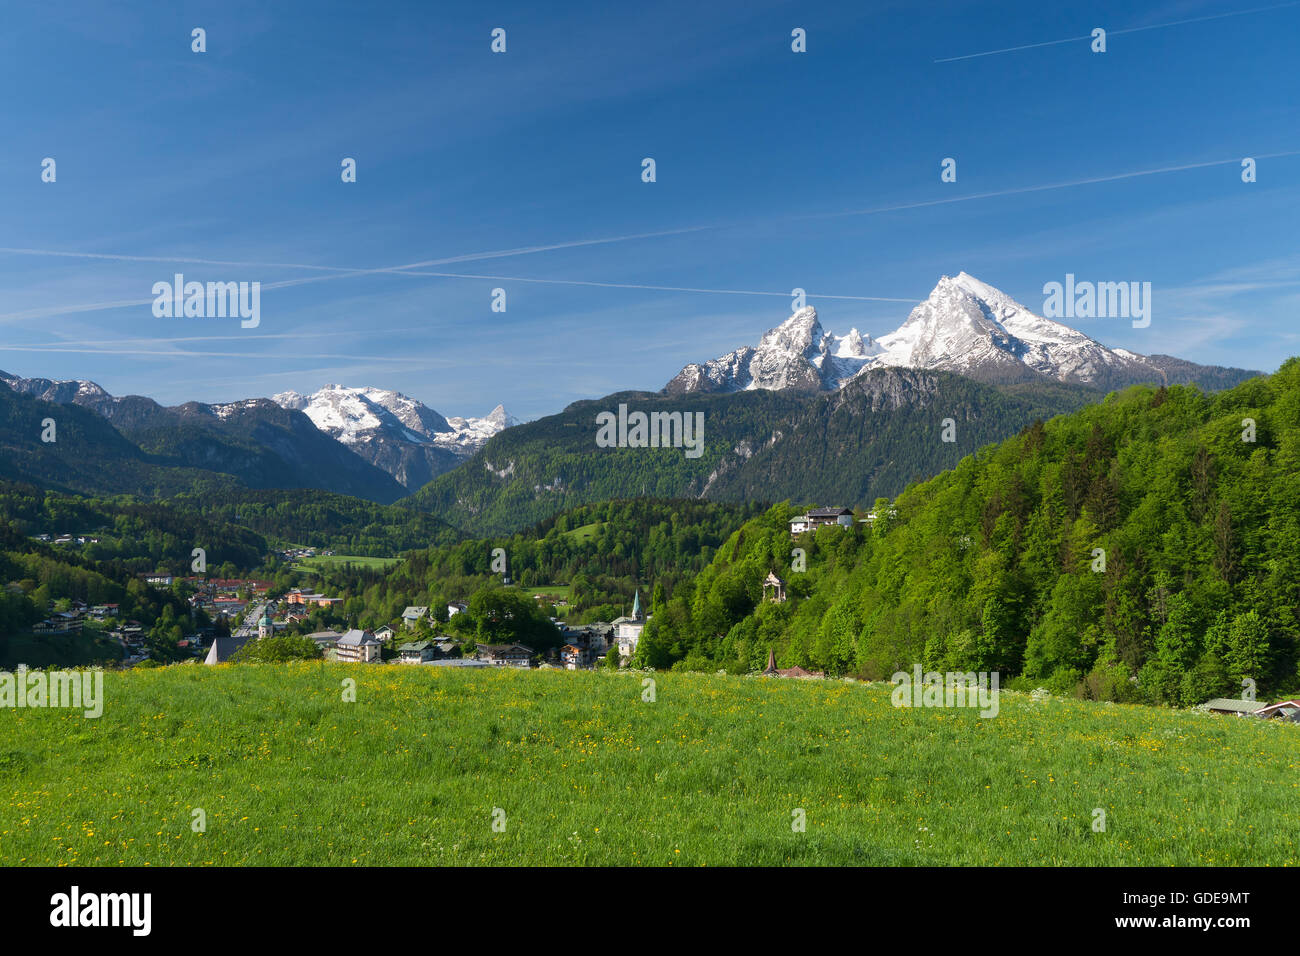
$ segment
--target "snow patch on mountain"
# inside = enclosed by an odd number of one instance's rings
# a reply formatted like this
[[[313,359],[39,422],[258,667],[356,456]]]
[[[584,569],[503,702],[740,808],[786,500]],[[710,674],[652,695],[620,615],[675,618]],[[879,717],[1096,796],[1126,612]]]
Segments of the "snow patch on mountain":
[[[508,414],[503,405],[498,404],[487,416],[479,418],[448,417],[446,420],[450,427],[447,431],[437,433],[433,438],[443,447],[455,450],[462,450],[469,454],[481,447],[493,436],[506,428],[519,424],[519,420]]]
[[[251,399],[234,402],[206,406],[215,416],[224,421],[230,418],[243,409],[256,409],[263,399]]]

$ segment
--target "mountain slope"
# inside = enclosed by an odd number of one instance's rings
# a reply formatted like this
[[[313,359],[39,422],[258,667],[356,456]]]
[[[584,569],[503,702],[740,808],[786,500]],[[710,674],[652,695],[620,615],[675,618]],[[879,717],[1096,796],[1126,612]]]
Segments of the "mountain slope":
[[[801,406],[799,397],[771,392],[731,396],[691,396],[687,402],[649,393],[628,392],[570,405],[563,412],[506,429],[493,437],[459,468],[436,478],[402,503],[439,515],[454,525],[480,533],[506,533],[536,523],[560,511],[589,502],[643,495],[662,498],[698,497],[713,466],[733,444],[768,434],[770,423],[784,420]],[[706,419],[704,451],[700,458],[688,459],[681,448],[599,448],[596,443],[596,414],[616,408],[620,402],[644,411],[704,411]]]
[[[871,503],[876,497],[896,494],[912,479],[932,475],[986,444],[1012,434],[1030,422],[1098,399],[1098,393],[1087,388],[1048,383],[999,389],[947,374],[880,368],[832,395],[788,390],[678,396],[626,392],[572,405],[559,414],[511,428],[496,436],[462,466],[428,484],[404,502],[478,533],[509,532],[580,504],[624,496],[701,497],[724,501],[800,499],[815,494],[846,505]],[[598,448],[596,414],[617,409],[621,403],[633,411],[704,413],[704,449],[699,458],[687,458],[682,448]],[[955,419],[955,442],[942,441],[943,418]]]
[[[1094,390],[1046,382],[996,388],[948,373],[886,368],[868,369],[838,391],[813,398],[785,425],[778,426],[762,444],[740,446],[720,460],[700,493],[721,500],[808,500],[847,505],[868,505],[878,497],[891,497],[915,480],[927,478],[986,445],[1011,435],[1028,423],[1080,407],[1100,397]],[[944,442],[944,422],[951,418],[954,441]]]
[[[14,390],[68,408],[88,409],[101,416],[126,439],[138,446],[153,464],[206,470],[231,475],[250,488],[317,488],[388,503],[401,496],[403,489],[391,476],[319,430],[307,416],[264,398],[219,405],[192,402],[169,408],[143,396],[114,397],[93,382],[19,378],[0,372],[0,380]],[[85,486],[87,490],[103,490],[97,486]]]
[[[234,478],[182,467],[154,458],[132,443],[96,412],[75,404],[52,404],[15,391],[0,379],[0,478],[71,492],[89,492],[99,494],[134,494],[148,497],[172,494],[188,489],[200,480],[214,480],[218,492],[233,491],[240,486]],[[46,420],[54,421],[54,442],[42,441]]]
[[[963,272],[954,277],[943,276],[927,299],[915,307],[900,328],[875,340],[854,330],[842,338],[823,331],[814,309],[808,306],[765,334],[757,349],[746,347],[706,363],[689,365],[664,387],[665,393],[726,392],[758,389],[835,390],[869,368],[896,367],[953,372],[991,384],[1050,380],[1110,390],[1138,383],[1171,384],[1196,383],[1207,389],[1227,387],[1258,373],[1197,364],[1163,356],[1144,356],[1122,349],[1110,349],[1077,330],[1038,315],[995,288]]]

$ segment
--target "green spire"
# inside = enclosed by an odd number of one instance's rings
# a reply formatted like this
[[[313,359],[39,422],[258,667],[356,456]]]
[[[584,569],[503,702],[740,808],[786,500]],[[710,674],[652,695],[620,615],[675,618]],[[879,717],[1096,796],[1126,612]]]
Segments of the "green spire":
[[[634,595],[634,603],[631,616],[634,619],[640,619],[642,615],[639,602],[639,589],[637,589]]]

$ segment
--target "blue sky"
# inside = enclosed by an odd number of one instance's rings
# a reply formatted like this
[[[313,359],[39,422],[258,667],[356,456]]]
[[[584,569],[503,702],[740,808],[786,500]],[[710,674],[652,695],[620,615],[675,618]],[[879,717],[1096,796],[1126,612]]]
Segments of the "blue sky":
[[[943,274],[966,270],[1041,312],[1043,284],[1073,272],[1079,279],[1151,281],[1154,319],[1146,330],[1117,319],[1074,320],[1106,345],[1269,371],[1300,350],[1300,259],[1295,232],[1300,196],[1300,73],[1293,64],[1300,3],[912,3],[255,4],[223,2],[29,5],[9,8],[0,40],[4,143],[0,160],[0,369],[28,376],[92,378],[115,394],[144,393],[166,403],[228,400],[337,383],[394,387],[449,415],[483,414],[499,402],[524,419],[624,388],[658,389],[683,366],[754,341],[789,314],[789,289],[805,287],[826,329],[891,332]],[[179,271],[197,281],[261,281],[261,326],[248,330],[231,319],[154,318],[151,286]],[[981,56],[970,55],[1088,35],[1097,25],[1112,31],[1102,55],[1085,39]],[[1258,183],[1241,183],[1240,159],[1258,156]],[[939,182],[942,158],[957,159],[958,182]],[[340,182],[341,158],[357,159],[358,182]],[[207,53],[190,52],[192,28],[207,30]],[[507,30],[507,53],[490,52],[492,28]],[[41,183],[42,158],[57,160],[57,183]],[[808,53],[790,51],[793,28],[806,29]],[[641,182],[641,159],[656,159],[657,183]],[[490,311],[494,287],[507,289],[507,312]]]

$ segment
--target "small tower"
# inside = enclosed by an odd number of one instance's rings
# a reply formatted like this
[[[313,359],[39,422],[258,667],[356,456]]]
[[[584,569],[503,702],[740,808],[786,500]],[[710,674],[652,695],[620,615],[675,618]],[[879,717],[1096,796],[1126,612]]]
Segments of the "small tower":
[[[273,632],[273,624],[269,616],[269,612],[265,610],[258,623],[258,640],[269,637]]]
[[[644,619],[642,614],[639,602],[639,589],[637,589],[634,594],[634,603],[631,615],[632,620],[640,621]]]

